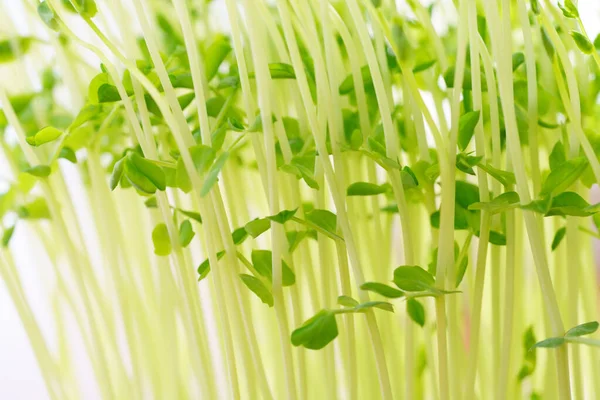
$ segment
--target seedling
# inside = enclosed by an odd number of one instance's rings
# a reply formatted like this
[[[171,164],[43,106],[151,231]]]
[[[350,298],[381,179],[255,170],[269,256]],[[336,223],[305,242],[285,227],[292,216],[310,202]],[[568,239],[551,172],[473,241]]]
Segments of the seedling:
[[[592,194],[600,180],[600,142],[597,106],[600,89],[600,37],[589,37],[575,1],[509,0],[406,1],[402,9],[392,0],[226,0],[206,1],[20,0],[2,3],[0,39],[0,139],[2,158],[0,276],[22,321],[51,399],[87,398],[365,399],[596,398],[600,392],[595,333],[597,316],[598,277],[593,255],[600,233],[600,204]],[[23,286],[22,272],[39,269],[53,330],[39,323],[43,312],[33,307],[30,284]]]

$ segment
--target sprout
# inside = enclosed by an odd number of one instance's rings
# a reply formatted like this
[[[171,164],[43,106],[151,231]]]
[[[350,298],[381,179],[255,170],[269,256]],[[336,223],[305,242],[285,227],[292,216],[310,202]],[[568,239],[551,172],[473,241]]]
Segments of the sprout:
[[[0,277],[22,321],[51,399],[84,398],[90,395],[78,371],[93,378],[100,398],[263,398],[267,399],[356,398],[454,399],[543,397],[588,398],[600,392],[599,365],[590,362],[599,343],[595,318],[598,272],[591,259],[600,226],[600,206],[591,189],[600,182],[600,139],[596,132],[600,36],[591,40],[575,1],[520,0],[432,2],[409,1],[400,9],[390,0],[261,0],[185,1],[44,0],[35,4],[18,0],[4,3],[6,23],[0,34],[0,148],[2,164],[0,202]],[[48,304],[56,331],[49,333],[22,277],[24,270],[43,276],[37,288]],[[456,23],[434,25],[450,11],[457,13]],[[83,363],[71,346],[78,340],[83,343]],[[33,34],[19,33],[24,20]]]

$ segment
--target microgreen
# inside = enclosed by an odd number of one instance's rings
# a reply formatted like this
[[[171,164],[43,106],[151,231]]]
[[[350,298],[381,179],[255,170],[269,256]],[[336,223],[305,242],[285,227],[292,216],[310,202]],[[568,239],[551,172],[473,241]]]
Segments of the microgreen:
[[[3,4],[0,55],[0,278],[22,321],[50,398],[260,398],[271,399],[340,398],[587,398],[600,391],[592,347],[600,347],[597,322],[590,322],[596,308],[598,271],[592,258],[600,233],[600,206],[594,194],[600,181],[599,92],[600,36],[589,36],[587,1],[408,1],[400,8],[392,0],[302,0],[146,1],[42,0],[33,5],[17,0]],[[40,294],[48,298],[56,331],[51,336],[40,322],[46,318],[30,301],[28,275],[42,275]],[[73,353],[71,333],[83,343],[84,362]],[[93,393],[83,393],[80,377],[90,378]]]

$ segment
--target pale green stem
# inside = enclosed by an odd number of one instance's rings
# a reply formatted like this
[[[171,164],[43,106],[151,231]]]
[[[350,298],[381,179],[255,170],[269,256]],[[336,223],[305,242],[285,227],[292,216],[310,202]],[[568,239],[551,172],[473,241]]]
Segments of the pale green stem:
[[[510,18],[510,1],[502,0],[503,10],[502,16],[503,28],[503,41],[494,30],[492,36],[496,59],[499,65],[500,95],[504,112],[507,135],[507,145],[511,155],[517,184],[517,188],[521,201],[526,204],[531,201],[519,140],[513,103],[514,96],[512,81],[511,55]],[[537,271],[539,281],[547,308],[551,316],[553,334],[563,335],[564,329],[548,268],[548,264],[538,222],[532,212],[525,211],[524,216]],[[565,398],[570,398],[569,385],[568,356],[565,348],[556,350],[559,384],[561,396]],[[489,4],[486,7],[486,14],[488,22],[495,23],[495,16]]]
[[[279,193],[277,185],[277,168],[275,158],[275,135],[272,121],[270,117],[272,110],[270,101],[271,93],[271,84],[264,45],[264,29],[260,29],[260,21],[254,8],[246,1],[246,10],[249,16],[249,20],[257,24],[254,28],[249,30],[252,53],[255,69],[261,115],[265,116],[263,120],[264,143],[266,159],[269,207],[271,215],[275,215],[280,211],[279,198]],[[284,240],[284,234],[282,225],[271,221],[272,261],[272,290],[279,329],[286,384],[287,399],[295,400],[297,395],[294,373],[294,365],[291,350],[289,344],[289,330],[286,310],[282,288],[282,270],[281,251]]]
[[[285,0],[277,0],[277,7],[281,17],[285,37],[288,44],[291,58],[297,77],[297,81],[306,112],[315,140],[319,153],[326,154],[325,136],[319,127],[315,110],[310,93],[306,73],[304,69],[295,35],[291,30],[292,26],[288,5]],[[342,196],[338,189],[333,169],[329,159],[323,158],[322,164],[326,178],[331,188],[333,200],[338,214],[338,220],[346,242],[350,261],[354,274],[355,281],[358,287],[363,283],[364,279],[354,241],[353,235],[347,218],[346,209]],[[379,375],[381,391],[385,398],[391,398],[391,393],[387,368],[379,331],[373,313],[369,311],[366,315],[369,331],[375,354]],[[359,292],[361,301],[368,301],[369,297],[365,291]]]

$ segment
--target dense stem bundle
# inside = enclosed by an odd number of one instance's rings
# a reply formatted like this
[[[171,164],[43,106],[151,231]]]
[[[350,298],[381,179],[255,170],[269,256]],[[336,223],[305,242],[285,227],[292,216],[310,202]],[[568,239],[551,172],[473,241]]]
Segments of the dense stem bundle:
[[[594,398],[600,389],[596,356],[598,301],[598,280],[593,255],[600,228],[600,205],[592,201],[600,179],[600,137],[595,130],[600,118],[600,38],[589,38],[575,1],[509,0],[408,1],[403,9],[390,0],[216,0],[212,1],[22,0],[0,4],[0,139],[2,160],[0,277],[22,322],[50,399],[79,399],[94,391],[99,398],[356,399]],[[24,271],[47,264],[52,278],[40,286],[52,307],[40,311],[32,304]],[[458,22],[436,27],[432,20],[453,13]],[[24,260],[23,245],[41,262],[33,267]],[[42,312],[52,313],[53,328],[41,324]],[[82,387],[84,374],[92,375],[94,388]]]

